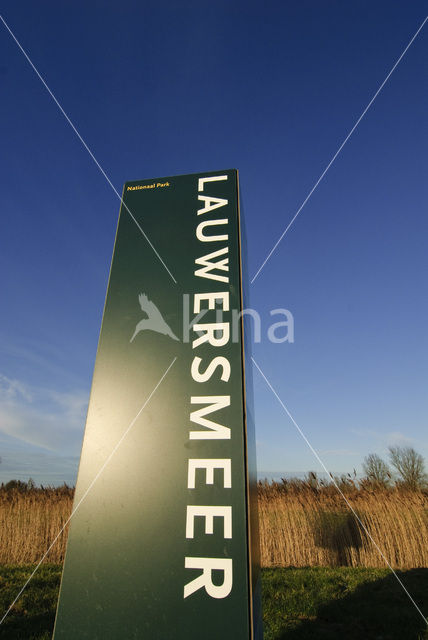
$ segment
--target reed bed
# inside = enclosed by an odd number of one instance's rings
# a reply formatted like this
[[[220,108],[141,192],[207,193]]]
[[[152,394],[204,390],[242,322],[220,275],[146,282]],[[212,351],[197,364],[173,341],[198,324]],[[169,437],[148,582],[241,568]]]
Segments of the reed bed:
[[[31,489],[25,491],[0,489],[0,564],[13,564],[18,565],[36,563],[41,559],[67,521],[71,513],[74,490],[65,486],[60,488]],[[64,558],[68,529],[68,524],[43,561],[51,563],[62,563]]]
[[[347,500],[359,518],[359,522],[335,487],[331,485],[312,487],[308,482],[284,482],[282,483],[259,483],[259,508],[262,567],[291,566],[298,567],[315,566],[386,567],[386,562],[382,557],[380,551],[394,569],[407,569],[428,566],[428,492],[423,490],[411,491],[402,488],[358,487],[352,483],[343,488]]]
[[[261,552],[261,562],[263,567],[286,566],[301,567],[316,566],[386,567],[372,537],[393,568],[406,569],[428,566],[428,494],[427,490],[409,491],[401,487],[387,488],[363,486],[350,483],[341,487],[361,522],[356,519],[334,486],[300,481],[284,481],[280,483],[259,483],[258,488]],[[0,487],[0,564],[22,565],[38,562],[66,523],[72,508],[74,489],[65,486],[60,488],[34,488],[23,491]],[[68,524],[43,561],[54,563],[63,563],[68,530]]]

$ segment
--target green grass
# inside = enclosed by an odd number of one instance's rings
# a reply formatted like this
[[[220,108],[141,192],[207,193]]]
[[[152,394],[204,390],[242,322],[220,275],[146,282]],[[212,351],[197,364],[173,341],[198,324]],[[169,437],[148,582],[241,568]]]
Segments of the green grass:
[[[287,568],[265,569],[263,573],[263,611],[265,640],[331,640],[335,639],[354,640],[425,640],[428,636],[424,622],[390,571],[383,569],[353,568],[344,567],[334,568],[317,567],[313,568]],[[428,569],[415,569],[398,573],[400,578],[422,611],[428,614]]]
[[[264,639],[270,640],[428,640],[423,621],[391,573],[384,569],[326,568],[279,568],[263,570]],[[21,597],[0,627],[0,639],[5,640],[51,640],[61,573],[61,565],[43,565],[36,573]],[[0,619],[32,572],[33,567],[1,566],[0,571]],[[428,612],[428,569],[416,569],[399,573],[399,576],[424,613]]]
[[[51,640],[55,614],[62,568],[62,565],[51,565],[47,564],[40,567],[0,627],[0,640]],[[0,619],[1,619],[33,571],[34,566],[16,566],[2,565],[0,569]]]

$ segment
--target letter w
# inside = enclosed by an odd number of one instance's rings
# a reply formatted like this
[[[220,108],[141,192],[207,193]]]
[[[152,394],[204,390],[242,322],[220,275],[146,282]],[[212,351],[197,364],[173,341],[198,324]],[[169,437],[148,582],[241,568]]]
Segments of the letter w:
[[[200,269],[195,270],[195,276],[207,278],[229,283],[229,276],[219,275],[211,272],[216,269],[227,272],[229,271],[228,262],[229,261],[228,257],[225,258],[216,262],[212,262],[213,259],[223,255],[228,254],[228,246],[199,258],[195,259],[195,265],[202,265]]]
[[[206,427],[210,430],[208,431],[190,431],[189,439],[231,439],[230,428],[224,426],[203,417],[208,414],[230,405],[230,396],[193,396],[191,399],[191,404],[207,404],[209,405],[195,411],[191,412],[190,417],[191,421]]]

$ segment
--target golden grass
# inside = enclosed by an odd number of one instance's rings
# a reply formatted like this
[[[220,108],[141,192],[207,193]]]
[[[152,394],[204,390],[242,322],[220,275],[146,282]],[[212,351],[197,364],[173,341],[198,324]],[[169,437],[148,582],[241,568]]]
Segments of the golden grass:
[[[64,525],[71,512],[74,490],[66,487],[55,489],[34,489],[23,492],[16,490],[8,490],[0,489],[0,564],[31,564],[39,561]],[[62,562],[64,558],[68,529],[68,524],[64,531],[46,557],[44,562],[58,563]]]
[[[307,483],[287,483],[259,484],[259,508],[262,566],[327,566],[382,567],[386,566],[370,535],[394,568],[405,569],[428,566],[428,495],[426,491],[410,491],[397,487],[389,489],[349,486],[344,491],[347,498],[363,524],[364,529],[358,522],[335,487],[331,486],[312,487]]]
[[[335,488],[330,485],[313,487],[307,482],[259,483],[258,492],[262,566],[325,566],[384,567],[385,563],[370,538],[354,517]],[[343,489],[348,500],[371,535],[394,568],[405,569],[428,566],[428,491],[410,491],[397,487],[390,489],[359,487],[352,483]],[[25,491],[0,489],[0,564],[28,564],[38,562],[63,526],[71,513],[74,490],[66,487],[55,489],[32,489]],[[64,558],[68,525],[46,558],[46,562],[61,563]]]

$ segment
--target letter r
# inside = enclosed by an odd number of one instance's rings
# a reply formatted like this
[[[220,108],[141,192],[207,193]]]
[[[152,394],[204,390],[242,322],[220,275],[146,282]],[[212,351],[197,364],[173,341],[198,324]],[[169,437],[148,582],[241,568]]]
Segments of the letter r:
[[[186,598],[201,588],[204,587],[208,595],[213,598],[219,599],[227,597],[231,591],[233,579],[232,576],[232,559],[217,558],[185,557],[185,569],[202,569],[202,574],[184,586],[184,598]],[[223,583],[218,586],[212,582],[212,571],[223,571]]]

